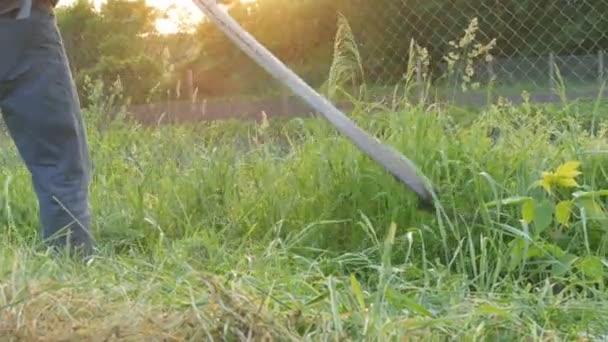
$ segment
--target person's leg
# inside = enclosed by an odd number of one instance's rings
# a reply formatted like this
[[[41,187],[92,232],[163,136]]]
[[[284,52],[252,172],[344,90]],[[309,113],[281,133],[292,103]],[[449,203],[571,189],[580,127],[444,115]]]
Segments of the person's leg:
[[[33,185],[39,199],[42,236],[53,247],[79,247],[87,257],[92,253],[92,240],[90,233],[89,189],[90,173],[89,152],[78,99],[65,51],[53,15],[34,10],[30,18],[21,23],[9,24],[5,21],[0,21],[0,40],[4,51],[11,50],[17,57],[14,66],[0,65],[0,106],[7,126],[20,154],[32,175]],[[0,57],[0,63],[10,63],[10,56],[4,60]],[[8,32],[11,24],[15,32]],[[12,49],[13,45],[21,50]]]

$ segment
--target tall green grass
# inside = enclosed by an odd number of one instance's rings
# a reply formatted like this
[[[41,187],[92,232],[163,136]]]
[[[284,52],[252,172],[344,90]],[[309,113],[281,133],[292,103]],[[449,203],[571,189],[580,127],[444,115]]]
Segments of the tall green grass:
[[[585,334],[606,335],[608,300],[603,288],[606,265],[606,220],[595,220],[594,249],[580,254],[582,227],[570,237],[564,248],[581,257],[589,255],[600,258],[600,281],[590,281],[574,271],[555,276],[531,272],[549,261],[531,259],[519,267],[508,268],[513,252],[509,244],[523,228],[518,207],[491,208],[485,203],[525,193],[542,172],[569,160],[581,160],[584,174],[578,181],[591,189],[608,189],[606,123],[596,119],[599,129],[592,135],[576,119],[577,105],[549,109],[529,104],[516,107],[501,103],[479,113],[464,113],[455,108],[415,107],[400,112],[382,111],[370,116],[362,105],[352,115],[362,127],[412,158],[440,190],[442,210],[428,214],[417,210],[415,197],[320,119],[269,120],[269,125],[240,122],[203,123],[185,126],[141,127],[120,117],[108,123],[94,106],[86,113],[95,174],[91,191],[99,256],[89,267],[48,256],[37,238],[37,208],[28,175],[10,143],[2,149],[2,226],[4,236],[0,260],[0,335],[8,340],[29,339],[70,340],[332,340],[569,340]]]
[[[88,266],[47,254],[37,237],[37,207],[26,170],[9,142],[0,149],[2,193],[0,224],[5,237],[0,244],[0,334],[2,340],[103,341],[257,340],[352,341],[602,340],[608,336],[608,297],[605,293],[608,244],[605,191],[608,187],[608,125],[601,113],[605,103],[568,103],[563,86],[558,91],[563,104],[542,106],[525,102],[517,107],[501,100],[480,111],[431,104],[427,88],[416,94],[425,101],[415,107],[407,100],[415,89],[411,65],[403,89],[396,89],[390,105],[369,104],[353,37],[343,25],[344,40],[336,39],[345,51],[337,54],[326,92],[335,97],[347,96],[358,105],[350,115],[367,131],[406,154],[435,183],[442,204],[435,213],[418,212],[415,196],[320,119],[272,120],[260,123],[235,121],[142,127],[120,115],[109,119],[116,98],[96,91],[86,114],[94,171],[92,188],[93,230],[99,251],[96,259]],[[562,196],[581,189],[595,201],[572,214],[567,228],[555,219],[542,190],[529,187],[547,171],[572,160],[581,162],[580,189],[559,189]],[[455,85],[468,85],[472,80],[467,65],[455,65]],[[425,63],[415,60],[425,50],[413,44],[412,65]],[[536,201],[522,210],[520,199]]]

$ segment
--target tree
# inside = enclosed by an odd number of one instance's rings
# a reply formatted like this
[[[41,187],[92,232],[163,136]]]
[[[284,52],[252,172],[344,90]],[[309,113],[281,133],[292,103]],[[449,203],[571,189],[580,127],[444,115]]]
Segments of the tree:
[[[146,5],[144,0],[129,1],[119,0],[108,0],[101,8],[99,12],[95,10],[91,2],[84,0],[79,0],[72,5],[58,11],[58,23],[65,41],[78,87],[85,103],[87,95],[84,81],[86,77],[102,81],[106,87],[110,86],[119,78],[124,88],[124,94],[133,101],[140,102],[146,99],[151,89],[161,81],[163,73],[161,60],[152,57],[146,52],[147,43],[153,36],[157,34],[155,24],[160,15],[157,11]]]
[[[338,14],[344,14],[353,30],[368,82],[388,83],[400,79],[406,70],[411,39],[428,50],[433,69],[444,66],[443,57],[451,50],[450,41],[458,41],[473,18],[480,20],[478,38],[485,44],[496,38],[498,44],[492,54],[497,57],[526,56],[544,56],[551,52],[562,54],[595,54],[600,49],[608,49],[608,17],[602,14],[608,12],[608,3],[602,0],[559,1],[545,0],[375,0],[258,0],[254,3],[226,0],[230,13],[241,25],[313,86],[321,85],[327,78],[332,59]],[[110,0],[97,12],[89,1],[78,0],[75,4],[58,12],[59,22],[79,85],[86,74],[110,84],[120,76],[128,95],[136,102],[146,101],[152,88],[157,96],[164,95],[179,82],[183,84],[189,70],[193,71],[195,85],[202,96],[227,96],[249,93],[259,94],[278,89],[274,80],[235,46],[224,34],[208,21],[201,22],[194,33],[182,32],[172,35],[159,35],[154,24],[162,14],[145,5],[145,1]]]

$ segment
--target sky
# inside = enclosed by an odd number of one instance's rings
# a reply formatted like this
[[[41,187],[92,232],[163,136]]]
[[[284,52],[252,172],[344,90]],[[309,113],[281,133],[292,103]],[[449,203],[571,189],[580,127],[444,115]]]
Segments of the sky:
[[[149,5],[167,11],[169,15],[169,19],[162,19],[157,22],[157,29],[163,33],[168,33],[175,32],[178,28],[177,24],[178,18],[183,17],[189,22],[195,23],[201,19],[203,15],[198,8],[191,0],[145,0]],[[60,0],[58,6],[68,5],[74,2],[76,0]],[[97,7],[105,0],[94,0]],[[256,1],[254,0],[239,0],[244,3]]]

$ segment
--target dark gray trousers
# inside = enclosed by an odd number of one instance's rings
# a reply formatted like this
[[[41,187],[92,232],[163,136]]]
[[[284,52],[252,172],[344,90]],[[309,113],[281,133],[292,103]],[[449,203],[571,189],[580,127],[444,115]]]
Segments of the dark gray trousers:
[[[39,202],[42,238],[53,247],[83,247],[86,256],[92,253],[92,240],[90,236],[89,182],[91,169],[86,135],[82,120],[80,105],[64,48],[56,23],[54,15],[33,8],[31,18],[20,20],[0,16],[0,109],[12,138],[32,177],[33,186]]]

